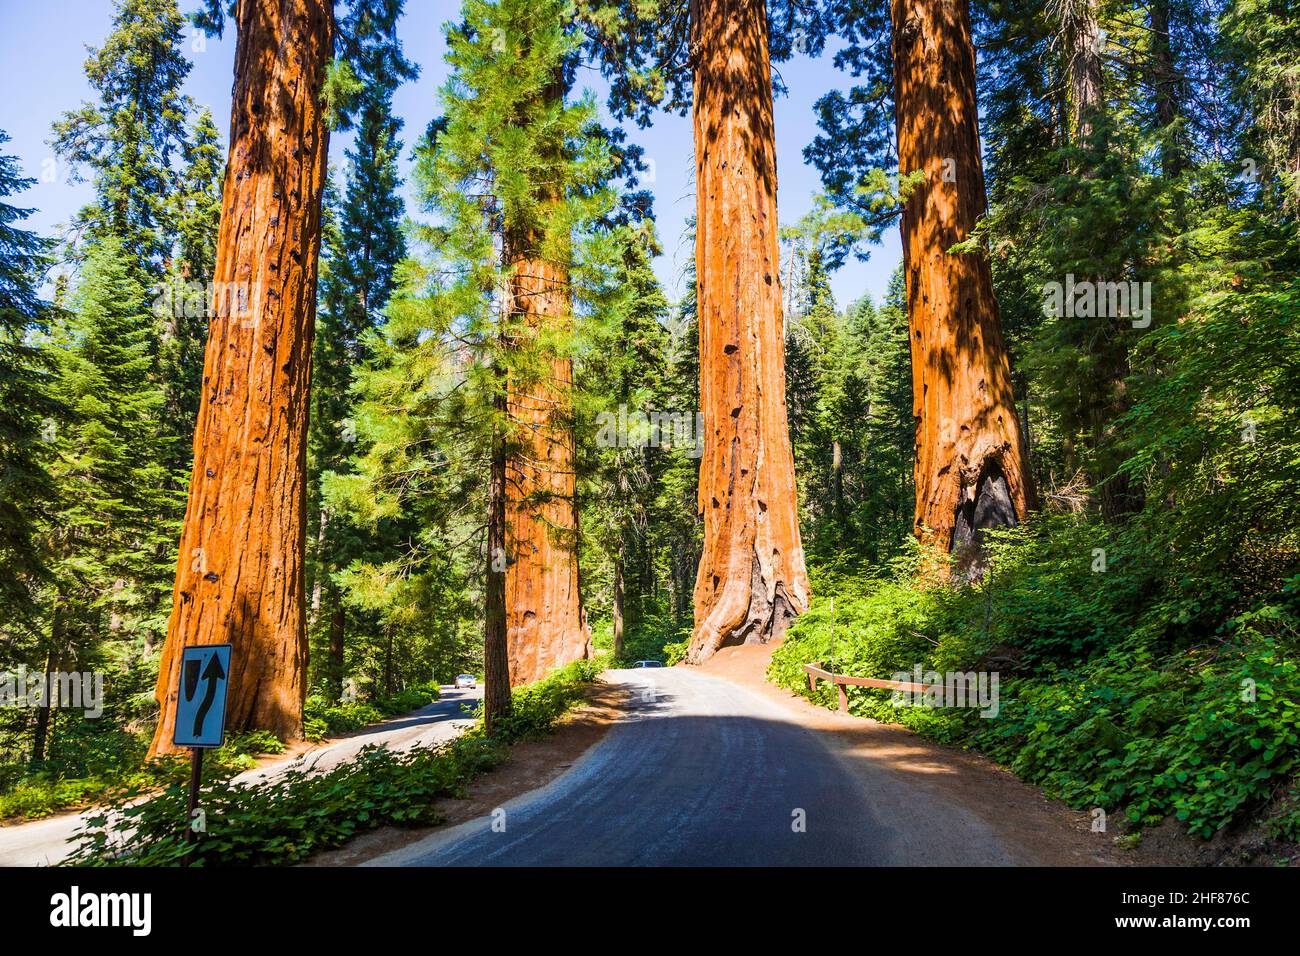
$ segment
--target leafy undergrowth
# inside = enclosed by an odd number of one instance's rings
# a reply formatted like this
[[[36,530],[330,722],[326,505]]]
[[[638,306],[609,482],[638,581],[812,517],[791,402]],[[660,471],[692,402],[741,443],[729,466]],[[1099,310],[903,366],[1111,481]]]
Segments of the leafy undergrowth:
[[[0,820],[39,819],[63,811],[104,802],[120,791],[142,793],[189,782],[190,764],[186,755],[145,760],[151,734],[114,728],[105,730],[101,723],[85,721],[62,732],[59,739],[60,756],[33,769],[15,765],[0,768]],[[330,706],[321,697],[308,697],[304,711],[304,737],[313,741],[358,730],[389,718],[413,711],[439,699],[438,685],[431,683],[414,685],[393,695],[367,701]],[[223,747],[209,753],[204,762],[204,781],[226,780],[256,765],[256,757],[283,753],[285,745],[271,733],[260,731],[231,737]]]
[[[461,794],[469,780],[506,760],[511,743],[549,732],[559,718],[585,698],[585,690],[604,667],[601,661],[578,661],[537,683],[514,691],[512,716],[501,721],[496,737],[487,739],[480,722],[456,739],[442,745],[395,752],[379,746],[365,747],[354,760],[319,774],[294,769],[266,783],[240,786],[223,780],[203,789],[204,829],[192,847],[192,865],[281,865],[295,863],[318,851],[342,845],[358,833],[382,826],[429,826],[439,822],[433,803],[437,798]],[[188,848],[183,834],[188,789],[179,783],[144,803],[126,805],[140,794],[121,793],[111,808],[91,821],[68,863],[72,865],[179,865]]]
[[[188,783],[190,768],[189,756],[168,756],[145,761],[149,735],[118,731],[107,734],[97,731],[94,735],[94,757],[83,757],[85,764],[75,776],[55,762],[17,777],[0,795],[0,819],[39,819],[59,812],[100,802],[123,790],[141,793],[176,784]],[[210,752],[204,762],[204,779],[213,781],[230,778],[256,765],[256,758],[261,755],[283,753],[285,745],[271,733],[259,731],[230,737],[223,746]],[[70,743],[66,739],[62,743],[66,749]]]
[[[669,614],[652,614],[630,627],[625,635],[622,655],[616,658],[612,654],[613,641],[611,621],[605,620],[593,628],[593,645],[610,656],[608,667],[629,667],[642,660],[653,660],[671,666],[683,659],[689,639],[691,627],[679,625]]]
[[[1000,549],[984,586],[919,587],[911,575],[863,583],[839,582],[833,625],[830,600],[819,600],[792,628],[770,664],[768,678],[828,708],[838,706],[834,689],[823,681],[811,692],[801,665],[817,661],[838,673],[885,678],[905,671],[999,673],[997,716],[983,717],[978,709],[926,706],[875,689],[849,688],[851,713],[904,725],[930,738],[979,750],[1076,808],[1120,813],[1139,831],[1172,815],[1193,835],[1205,838],[1247,819],[1284,795],[1300,767],[1300,579],[1292,578],[1278,592],[1235,601],[1237,612],[1214,618],[1235,603],[1190,579],[1168,581],[1155,558],[1112,563],[1103,577],[1091,569],[1091,539],[1078,540],[1068,524],[1039,535],[1017,534],[1018,546]],[[1141,545],[1119,541],[1111,557]]]
[[[356,731],[389,718],[414,711],[439,699],[439,687],[434,681],[411,686],[393,695],[380,697],[372,701],[356,701],[332,705],[322,697],[313,695],[307,699],[304,709],[304,737],[309,740],[318,741],[327,737]]]

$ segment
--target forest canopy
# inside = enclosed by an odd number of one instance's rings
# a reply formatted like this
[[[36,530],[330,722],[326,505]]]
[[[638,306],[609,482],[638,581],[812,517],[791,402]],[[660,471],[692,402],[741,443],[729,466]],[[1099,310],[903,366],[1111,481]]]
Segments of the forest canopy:
[[[1077,806],[1123,806],[1135,826],[1173,817],[1202,837],[1293,795],[1300,748],[1300,540],[1293,501],[1300,486],[1300,9],[1274,0],[980,0],[943,4],[911,0],[468,0],[446,4],[437,63],[416,62],[402,0],[294,0],[283,4],[114,0],[111,26],[84,60],[87,98],[47,117],[48,147],[90,196],[60,230],[32,227],[36,180],[0,131],[0,673],[32,706],[0,707],[0,816],[41,815],[149,774],[169,752],[179,650],[189,642],[235,645],[229,730],[267,745],[338,732],[426,702],[462,672],[485,678],[487,731],[508,726],[512,692],[581,659],[701,663],[731,644],[779,643],[768,679],[830,705],[831,690],[808,691],[803,664],[870,679],[921,669],[999,672],[1004,683],[1001,717],[895,710],[884,695],[855,688],[849,709],[982,750]],[[687,238],[666,234],[645,132],[675,113],[692,117],[679,147],[695,193]],[[782,96],[820,77],[801,157],[819,185],[784,216],[776,194]],[[229,125],[193,99],[194,37],[227,35],[236,45]],[[102,675],[102,715],[53,699],[63,673]],[[882,295],[870,296],[863,266],[897,230],[903,253]],[[665,284],[665,248],[676,248],[684,280]],[[415,89],[423,112],[398,108]],[[1295,810],[1278,826],[1300,837]]]

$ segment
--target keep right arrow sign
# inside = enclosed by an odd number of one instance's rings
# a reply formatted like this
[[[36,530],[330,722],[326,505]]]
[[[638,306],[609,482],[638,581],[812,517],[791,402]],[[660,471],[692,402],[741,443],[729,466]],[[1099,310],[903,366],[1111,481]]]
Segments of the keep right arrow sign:
[[[177,747],[206,748],[220,747],[224,739],[225,712],[232,648],[230,644],[189,646],[183,649],[176,703],[173,742]]]

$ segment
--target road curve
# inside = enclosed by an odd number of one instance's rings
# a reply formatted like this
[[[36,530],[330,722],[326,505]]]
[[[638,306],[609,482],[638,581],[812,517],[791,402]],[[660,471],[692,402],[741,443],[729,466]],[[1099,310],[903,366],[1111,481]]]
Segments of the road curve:
[[[440,699],[410,714],[390,719],[296,756],[279,760],[242,773],[233,779],[240,784],[257,784],[276,777],[291,769],[307,769],[321,773],[349,760],[364,746],[381,744],[395,750],[439,743],[452,738],[475,722],[463,711],[463,705],[476,702],[482,698],[482,688],[466,689],[445,686],[440,689]],[[75,846],[75,834],[91,817],[102,813],[98,808],[79,813],[61,814],[46,819],[0,827],[0,867],[56,865],[68,857]]]
[[[738,685],[683,668],[609,671],[606,678],[631,692],[630,713],[566,773],[546,787],[512,800],[495,812],[371,860],[368,866],[573,865],[1008,865],[1016,861],[992,829],[972,813],[893,773],[870,774],[849,766],[828,748],[820,732],[799,725],[790,712]]]

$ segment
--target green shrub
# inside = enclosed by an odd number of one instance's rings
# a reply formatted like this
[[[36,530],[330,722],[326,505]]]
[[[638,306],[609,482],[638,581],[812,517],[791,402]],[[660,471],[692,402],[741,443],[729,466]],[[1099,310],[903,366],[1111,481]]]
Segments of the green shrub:
[[[411,686],[393,695],[381,697],[366,702],[356,701],[331,705],[322,697],[314,695],[307,698],[304,708],[304,736],[310,740],[320,740],[326,737],[353,732],[382,721],[389,717],[405,714],[434,702],[439,698],[438,684],[430,682]]]
[[[338,846],[360,832],[383,825],[429,826],[439,820],[432,805],[435,798],[457,794],[471,777],[503,760],[503,747],[472,734],[440,747],[395,752],[373,746],[364,748],[355,759],[321,774],[295,769],[261,785],[243,786],[224,781],[205,787],[202,798],[207,828],[194,845],[195,865],[290,864],[322,849]],[[161,795],[132,807],[124,805],[133,795],[128,793],[113,809],[93,819],[68,862],[72,865],[177,865],[188,848],[184,840],[187,788],[174,785]]]
[[[68,719],[61,724],[50,758],[33,768],[21,763],[0,766],[0,780],[6,781],[0,792],[0,820],[11,818],[35,819],[109,798],[120,789],[141,792],[189,782],[189,757],[167,757],[145,761],[150,735],[107,726],[103,722]],[[410,712],[438,699],[438,685],[428,683],[411,686],[396,694],[366,703],[352,703],[330,708],[321,697],[308,698],[304,711],[304,735],[313,740],[358,730],[394,715]],[[255,767],[257,755],[284,753],[284,744],[267,730],[231,736],[222,747],[209,752],[204,763],[204,781],[220,781]]]
[[[603,656],[592,659],[579,660],[557,670],[541,681],[515,689],[512,694],[512,710],[509,715],[498,719],[495,731],[498,740],[508,743],[526,739],[535,739],[548,733],[560,718],[585,698],[585,688],[604,670],[605,664]]]
[[[35,769],[27,768],[0,796],[0,819],[15,817],[33,819],[111,798],[117,791],[130,790],[139,792],[188,783],[190,771],[189,755],[171,755],[145,761],[150,736],[114,730],[78,737],[72,732],[60,742],[62,747],[78,747],[78,761],[47,761]],[[230,736],[222,747],[209,751],[204,762],[204,781],[221,781],[255,766],[257,755],[283,753],[285,745],[269,731],[257,731]],[[60,772],[70,768],[84,772],[82,776],[61,776]],[[87,738],[96,741],[93,746],[86,745]],[[95,773],[84,773],[92,767]]]
[[[1152,824],[1173,813],[1194,834],[1207,837],[1268,800],[1277,786],[1295,772],[1300,755],[1300,671],[1293,642],[1283,645],[1251,628],[1237,635],[1238,643],[1218,649],[1213,660],[1189,668],[1183,659],[1157,660],[1141,652],[1121,651],[1079,672],[1061,672],[1052,680],[1019,680],[1004,686],[1001,719],[985,722],[971,741],[1020,775],[1076,807],[1123,808],[1133,824]]]
[[[942,644],[959,622],[956,606],[961,597],[944,588],[916,589],[900,581],[886,581],[865,595],[834,601],[818,601],[790,627],[786,641],[774,653],[768,672],[769,679],[786,687],[808,686],[802,665],[815,662],[836,673],[875,678],[887,678],[899,671],[911,672],[917,663],[929,663],[932,649]],[[822,705],[835,706],[838,700],[833,686],[820,681],[813,698]],[[861,704],[878,699],[865,689],[854,688],[850,691]]]
[[[1148,825],[1171,814],[1204,838],[1264,804],[1297,769],[1300,747],[1300,620],[1294,611],[1294,587],[1285,588],[1276,601],[1225,621],[1212,640],[1197,647],[1180,634],[1204,627],[1175,587],[1162,588],[1165,599],[1141,608],[1139,577],[1155,577],[1155,559],[1142,572],[1108,566],[1106,584],[1091,595],[1083,584],[1092,568],[1051,571],[1051,565],[1089,540],[1067,526],[1062,537],[1021,535],[1021,548],[997,551],[999,562],[981,587],[923,588],[906,579],[878,582],[864,593],[837,601],[833,635],[829,600],[821,600],[794,624],[769,666],[769,679],[828,707],[838,706],[834,689],[823,681],[811,692],[801,665],[816,661],[839,673],[887,678],[896,671],[997,669],[1001,679],[998,717],[984,720],[973,710],[894,706],[889,691],[849,688],[851,713],[901,723],[930,737],[976,747],[1074,807],[1122,810],[1135,825]],[[994,651],[1007,655],[995,667],[987,656]],[[1112,591],[1112,581],[1132,579]],[[1108,621],[1088,617],[1112,613]]]
[[[202,801],[207,827],[193,847],[195,865],[291,864],[321,850],[338,846],[363,831],[382,826],[428,826],[439,822],[432,801],[461,793],[468,780],[505,760],[510,742],[542,734],[584,697],[585,687],[604,669],[603,659],[577,661],[537,683],[513,692],[513,714],[502,721],[497,738],[487,740],[480,723],[449,743],[397,752],[374,746],[364,748],[355,759],[321,774],[295,769],[263,783],[243,786],[220,780],[205,786]],[[109,810],[95,817],[81,834],[69,865],[177,865],[188,849],[183,836],[188,788],[178,783],[150,800],[129,806],[140,792],[122,792]]]
[[[623,654],[616,660],[611,660],[610,667],[624,667],[641,660],[655,660],[670,666],[681,659],[690,634],[690,626],[680,627],[670,615],[655,613],[629,627],[624,639]],[[606,650],[612,650],[612,637],[609,631],[609,626],[607,621],[597,629],[592,641],[596,647]]]
[[[79,805],[107,789],[104,781],[94,778],[85,778],[69,780],[51,780],[34,777],[18,783],[0,796],[0,820],[14,817],[36,819],[49,816],[66,808]]]

